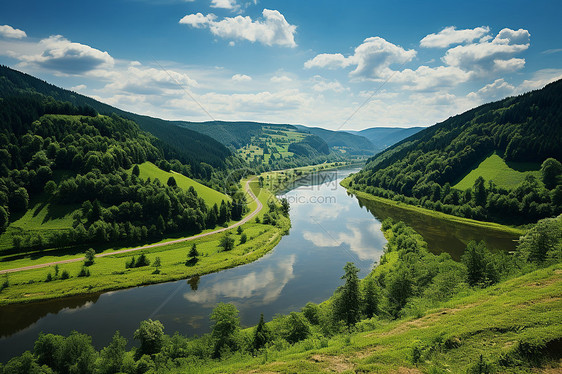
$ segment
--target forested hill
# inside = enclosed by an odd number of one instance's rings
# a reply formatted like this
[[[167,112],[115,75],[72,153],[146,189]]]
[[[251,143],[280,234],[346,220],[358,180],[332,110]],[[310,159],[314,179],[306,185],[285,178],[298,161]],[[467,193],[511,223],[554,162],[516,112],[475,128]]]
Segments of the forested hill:
[[[17,97],[29,97],[37,94],[52,98],[57,101],[68,102],[78,107],[90,107],[101,114],[110,115],[114,113],[122,117],[132,120],[138,124],[141,129],[149,132],[159,139],[158,147],[163,149],[167,158],[175,158],[186,164],[190,165],[195,174],[205,178],[206,171],[201,168],[201,162],[208,164],[214,168],[225,169],[227,159],[232,154],[223,144],[208,136],[186,128],[176,126],[171,122],[159,119],[127,112],[71,91],[60,88],[24,73],[17,71],[5,66],[0,66],[0,98]]]
[[[483,105],[421,131],[409,137],[370,159],[366,167],[351,180],[354,188],[376,195],[387,197],[465,217],[503,221],[530,221],[560,213],[562,204],[562,187],[560,183],[562,152],[562,81],[556,81],[539,90]],[[515,188],[507,189],[498,184],[494,177],[494,170],[488,170],[488,182],[478,177],[470,190],[460,191],[452,187],[494,153],[501,156],[509,172],[522,172],[525,180]],[[525,170],[533,169],[533,163],[535,171],[542,167],[542,178],[536,178],[530,173],[524,175]]]

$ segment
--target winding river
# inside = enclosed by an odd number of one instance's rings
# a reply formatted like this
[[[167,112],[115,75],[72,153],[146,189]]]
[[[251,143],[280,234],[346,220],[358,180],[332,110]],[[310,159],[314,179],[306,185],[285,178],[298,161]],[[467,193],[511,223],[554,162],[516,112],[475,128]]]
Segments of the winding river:
[[[235,268],[196,278],[111,292],[74,297],[44,302],[0,307],[0,362],[5,362],[24,351],[33,349],[33,343],[40,332],[68,335],[73,329],[91,335],[96,348],[105,347],[117,329],[132,343],[132,336],[140,321],[150,318],[159,320],[164,324],[166,333],[172,334],[176,331],[189,336],[200,335],[209,331],[209,314],[218,302],[234,303],[240,311],[241,325],[250,326],[258,323],[260,312],[268,320],[278,313],[284,314],[298,310],[310,301],[318,303],[327,299],[342,282],[343,266],[350,260],[360,269],[359,277],[365,277],[380,257],[386,241],[380,229],[380,221],[388,216],[406,221],[428,240],[430,249],[436,253],[447,251],[457,259],[469,239],[484,240],[496,248],[506,250],[512,249],[516,238],[481,229],[465,228],[456,223],[452,228],[442,221],[425,219],[387,206],[357,199],[339,185],[340,180],[356,170],[335,170],[309,176],[295,183],[284,195],[290,202],[292,228],[272,252],[255,262]]]

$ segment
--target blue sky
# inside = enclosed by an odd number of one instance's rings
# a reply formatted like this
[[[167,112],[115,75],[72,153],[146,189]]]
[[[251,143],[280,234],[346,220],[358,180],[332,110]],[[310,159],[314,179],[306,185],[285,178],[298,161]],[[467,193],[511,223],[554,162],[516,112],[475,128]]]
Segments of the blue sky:
[[[0,16],[0,63],[126,110],[168,119],[202,121],[214,119],[302,124],[333,129],[359,129],[378,126],[428,126],[483,103],[535,89],[562,77],[562,35],[558,26],[562,8],[561,1],[469,1],[465,2],[288,0],[282,1],[250,0],[166,0],[32,1],[4,2]]]

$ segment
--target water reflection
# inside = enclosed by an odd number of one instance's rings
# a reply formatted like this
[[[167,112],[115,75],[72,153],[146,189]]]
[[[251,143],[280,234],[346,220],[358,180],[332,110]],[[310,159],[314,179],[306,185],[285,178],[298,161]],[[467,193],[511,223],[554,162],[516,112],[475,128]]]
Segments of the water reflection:
[[[252,271],[236,279],[230,279],[218,280],[209,285],[208,283],[203,290],[192,292],[188,292],[183,295],[186,300],[200,304],[206,307],[212,307],[219,301],[228,300],[236,304],[247,301],[239,299],[252,299],[253,306],[270,303],[276,300],[287,283],[294,278],[293,267],[296,260],[296,255],[291,255],[278,262],[258,271]]]

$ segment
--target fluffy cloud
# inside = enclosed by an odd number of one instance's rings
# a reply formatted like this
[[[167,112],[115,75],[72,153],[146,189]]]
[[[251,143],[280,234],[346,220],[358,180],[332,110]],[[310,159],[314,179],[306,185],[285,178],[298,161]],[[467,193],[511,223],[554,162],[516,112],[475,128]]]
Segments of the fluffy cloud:
[[[108,69],[114,67],[114,59],[107,53],[83,44],[71,42],[60,35],[56,35],[40,41],[36,46],[37,53],[30,55],[24,55],[17,57],[24,63],[30,65],[69,75],[80,75],[99,68]]]
[[[530,35],[527,30],[520,29],[516,31],[507,28],[500,31],[496,37],[491,41],[486,41],[474,44],[464,45],[457,46],[448,50],[442,59],[447,65],[457,67],[466,71],[471,71],[478,75],[487,75],[492,72],[508,72],[520,69],[524,66],[525,60],[512,57],[516,54],[522,52],[529,48],[529,41]]]
[[[438,88],[455,86],[456,85],[468,81],[472,74],[456,67],[442,66],[433,68],[426,66],[420,66],[415,70],[407,69],[398,72],[392,77],[392,81],[398,83],[402,83],[406,89],[423,91]]]
[[[123,71],[118,70],[114,72],[113,82],[105,86],[105,88],[112,91],[149,95],[159,95],[171,90],[175,91],[190,87],[197,87],[198,83],[186,74],[169,70],[150,68],[134,65]]]
[[[258,42],[270,46],[276,45],[287,47],[296,47],[294,36],[296,32],[296,26],[289,24],[284,17],[279,11],[275,10],[264,9],[262,13],[264,19],[260,20],[253,20],[248,16],[227,17],[218,21],[214,14],[210,14],[205,16],[200,13],[187,15],[178,22],[198,28],[207,27],[213,35],[226,39],[247,40],[253,43]]]
[[[183,17],[179,22],[182,24],[186,24],[191,26],[195,28],[201,28],[207,26],[216,20],[217,16],[213,14],[204,15],[201,13],[197,13],[195,14],[190,14]]]
[[[247,75],[241,74],[234,74],[231,79],[236,82],[245,82],[253,80],[251,79],[253,78]]]
[[[364,40],[364,42],[356,48],[353,55],[346,57],[339,53],[333,54],[320,54],[305,63],[305,68],[311,68],[315,67],[326,68],[345,68],[351,66],[355,66],[355,70],[350,73],[351,76],[361,79],[379,79],[388,77],[392,72],[389,67],[394,64],[402,64],[411,61],[416,55],[416,50],[406,50],[401,47],[391,43],[380,37],[371,37]]]
[[[472,92],[467,95],[468,98],[473,99],[479,102],[485,102],[497,100],[513,94],[515,91],[515,87],[507,82],[502,78],[496,80],[492,83],[486,85],[477,91],[476,92]]]
[[[7,38],[20,39],[25,38],[27,37],[26,33],[22,30],[18,29],[14,29],[14,28],[8,25],[0,25],[0,36]]]
[[[239,6],[236,2],[236,0],[212,0],[211,3],[211,7],[215,8],[230,9],[235,10],[239,8]]]
[[[433,33],[426,36],[420,41],[420,46],[427,48],[445,48],[455,44],[460,44],[473,41],[476,39],[480,38],[489,33],[490,28],[486,26],[478,27],[471,29],[458,30],[453,26],[445,28],[438,33],[437,34]]]

